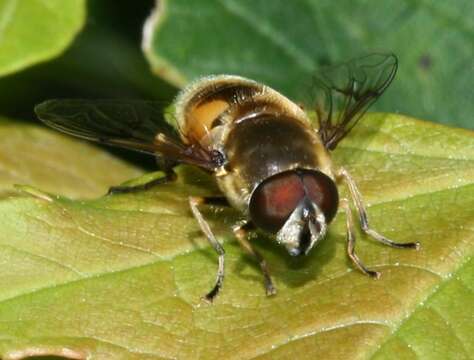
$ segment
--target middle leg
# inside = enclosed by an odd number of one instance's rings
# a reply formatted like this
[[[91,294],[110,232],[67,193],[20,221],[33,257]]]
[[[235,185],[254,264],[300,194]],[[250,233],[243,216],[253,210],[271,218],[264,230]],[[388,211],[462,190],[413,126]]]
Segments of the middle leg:
[[[249,254],[256,259],[259,264],[264,277],[264,283],[267,297],[276,294],[276,289],[273,284],[268,268],[267,264],[265,260],[259,252],[253,248],[251,244],[247,239],[247,230],[251,227],[252,223],[247,222],[242,225],[240,225],[233,227],[233,231],[239,243],[244,250]]]

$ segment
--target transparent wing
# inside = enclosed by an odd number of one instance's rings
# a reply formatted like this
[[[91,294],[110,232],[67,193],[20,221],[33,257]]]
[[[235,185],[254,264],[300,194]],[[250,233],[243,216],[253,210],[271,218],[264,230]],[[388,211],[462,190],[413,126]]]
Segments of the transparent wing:
[[[315,105],[319,124],[319,134],[326,148],[330,150],[335,149],[338,143],[346,136],[367,110],[383,93],[391,83],[397,71],[398,63],[395,54],[371,54],[334,66],[322,68],[314,78],[313,89],[316,93],[315,98],[317,102]]]
[[[36,106],[35,111],[39,119],[49,126],[62,132],[78,137],[100,143],[121,147],[162,157],[166,159],[193,164],[206,168],[213,168],[211,157],[204,149],[183,144],[180,139],[179,132],[164,119],[163,103],[152,101],[130,100],[97,100],[75,99],[56,99],[46,101]]]

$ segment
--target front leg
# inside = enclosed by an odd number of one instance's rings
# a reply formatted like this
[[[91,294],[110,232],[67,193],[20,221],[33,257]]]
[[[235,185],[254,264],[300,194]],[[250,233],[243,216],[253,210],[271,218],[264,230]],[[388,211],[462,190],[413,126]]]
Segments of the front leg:
[[[338,177],[343,179],[347,184],[353,201],[357,209],[359,217],[360,225],[363,231],[377,241],[389,246],[397,248],[412,248],[417,250],[421,247],[419,242],[402,243],[395,242],[391,240],[380,234],[369,226],[369,222],[367,212],[361,195],[359,191],[355,182],[345,168],[341,168],[338,173]]]
[[[177,177],[176,173],[171,169],[165,172],[165,176],[155,178],[143,184],[135,185],[122,185],[110,187],[107,195],[122,193],[131,193],[145,191],[157,185],[165,184],[171,182],[176,181]]]

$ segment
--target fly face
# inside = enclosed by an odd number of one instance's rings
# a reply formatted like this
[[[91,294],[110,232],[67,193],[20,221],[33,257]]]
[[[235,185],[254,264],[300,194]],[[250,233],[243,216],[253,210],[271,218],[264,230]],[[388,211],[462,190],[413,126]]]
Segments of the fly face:
[[[318,170],[298,169],[283,172],[264,180],[254,191],[250,200],[250,217],[256,226],[271,233],[276,233],[276,240],[285,247],[292,256],[308,254],[315,244],[325,237],[327,226],[335,216],[337,210],[339,198],[335,182],[328,176]]]
[[[251,80],[231,75],[212,76],[200,79],[183,90],[175,101],[174,127],[164,120],[161,103],[148,101],[92,100],[51,100],[38,105],[35,110],[39,118],[48,125],[65,133],[93,141],[147,153],[156,157],[159,166],[165,173],[164,177],[136,187],[112,187],[109,193],[140,191],[175,179],[174,167],[181,163],[197,166],[213,175],[224,196],[217,198],[189,197],[190,208],[202,231],[218,254],[219,264],[215,284],[205,297],[211,302],[222,287],[224,276],[224,250],[200,211],[202,205],[214,203],[231,205],[245,216],[246,220],[233,228],[236,238],[246,252],[255,258],[262,270],[267,295],[276,293],[266,262],[247,240],[246,231],[256,228],[272,233],[277,241],[293,256],[306,254],[325,237],[329,225],[341,205],[347,220],[347,252],[356,267],[369,276],[378,277],[379,273],[366,268],[354,252],[355,242],[352,215],[348,199],[339,199],[337,184],[345,183],[357,210],[362,230],[374,239],[390,246],[402,248],[418,248],[418,243],[396,243],[373,230],[369,225],[367,213],[356,183],[345,169],[332,164],[330,154],[393,80],[397,67],[397,58],[391,54],[374,54],[352,60],[341,65],[323,70],[315,78],[317,104],[315,108],[319,126],[314,126],[300,107],[273,89]]]

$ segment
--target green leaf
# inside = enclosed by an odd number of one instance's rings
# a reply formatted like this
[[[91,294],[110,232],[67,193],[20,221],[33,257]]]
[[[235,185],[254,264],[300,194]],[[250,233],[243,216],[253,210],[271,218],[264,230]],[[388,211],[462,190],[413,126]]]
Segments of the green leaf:
[[[61,53],[71,42],[83,26],[85,15],[85,0],[30,0],[26,1],[12,0],[0,0],[0,77],[15,72],[40,62],[53,58]]]
[[[95,197],[105,194],[110,186],[119,184],[133,177],[139,176],[142,172],[136,168],[121,161],[94,146],[77,141],[51,130],[47,130],[34,125],[17,123],[11,120],[0,117],[0,177],[0,198],[4,197],[13,191],[12,184],[26,184],[35,186],[44,190],[74,198]]]
[[[233,210],[207,207],[203,210],[219,240],[226,244],[226,276],[223,291],[211,306],[199,299],[213,285],[218,257],[205,241],[188,208],[187,196],[212,194],[217,191],[208,175],[189,168],[180,168],[178,182],[157,187],[142,193],[107,196],[95,200],[77,201],[36,191],[37,197],[23,195],[11,197],[0,202],[0,320],[0,354],[3,359],[20,358],[29,354],[56,354],[73,358],[156,359],[166,358],[273,359],[295,357],[302,359],[406,359],[468,359],[474,351],[473,331],[474,169],[474,134],[468,131],[452,129],[396,115],[374,114],[364,119],[334,153],[334,161],[347,167],[357,181],[365,198],[373,227],[392,238],[404,242],[419,240],[423,246],[420,251],[389,248],[358,234],[357,252],[367,265],[383,272],[380,280],[369,279],[354,268],[346,257],[344,215],[338,214],[325,241],[305,258],[292,258],[270,238],[258,234],[253,240],[268,262],[279,293],[270,299],[265,296],[259,267],[235,243],[230,228],[238,216]],[[96,173],[110,174],[110,167],[98,166]],[[67,162],[62,153],[58,165]]]
[[[444,2],[390,0],[373,2],[360,0],[324,1],[317,0],[297,1],[275,0],[270,3],[266,0],[199,0],[191,2],[184,0],[161,1],[147,23],[144,41],[145,53],[155,73],[179,86],[196,77],[216,73],[235,73],[261,81],[298,100],[307,95],[311,84],[311,77],[319,66],[337,63],[364,54],[377,51],[391,51],[398,55],[400,62],[398,75],[390,89],[378,102],[377,108],[390,112],[401,112],[409,115],[473,129],[474,95],[472,88],[474,81],[472,46],[474,39],[474,17],[467,15],[474,13],[474,2],[463,0]]]

